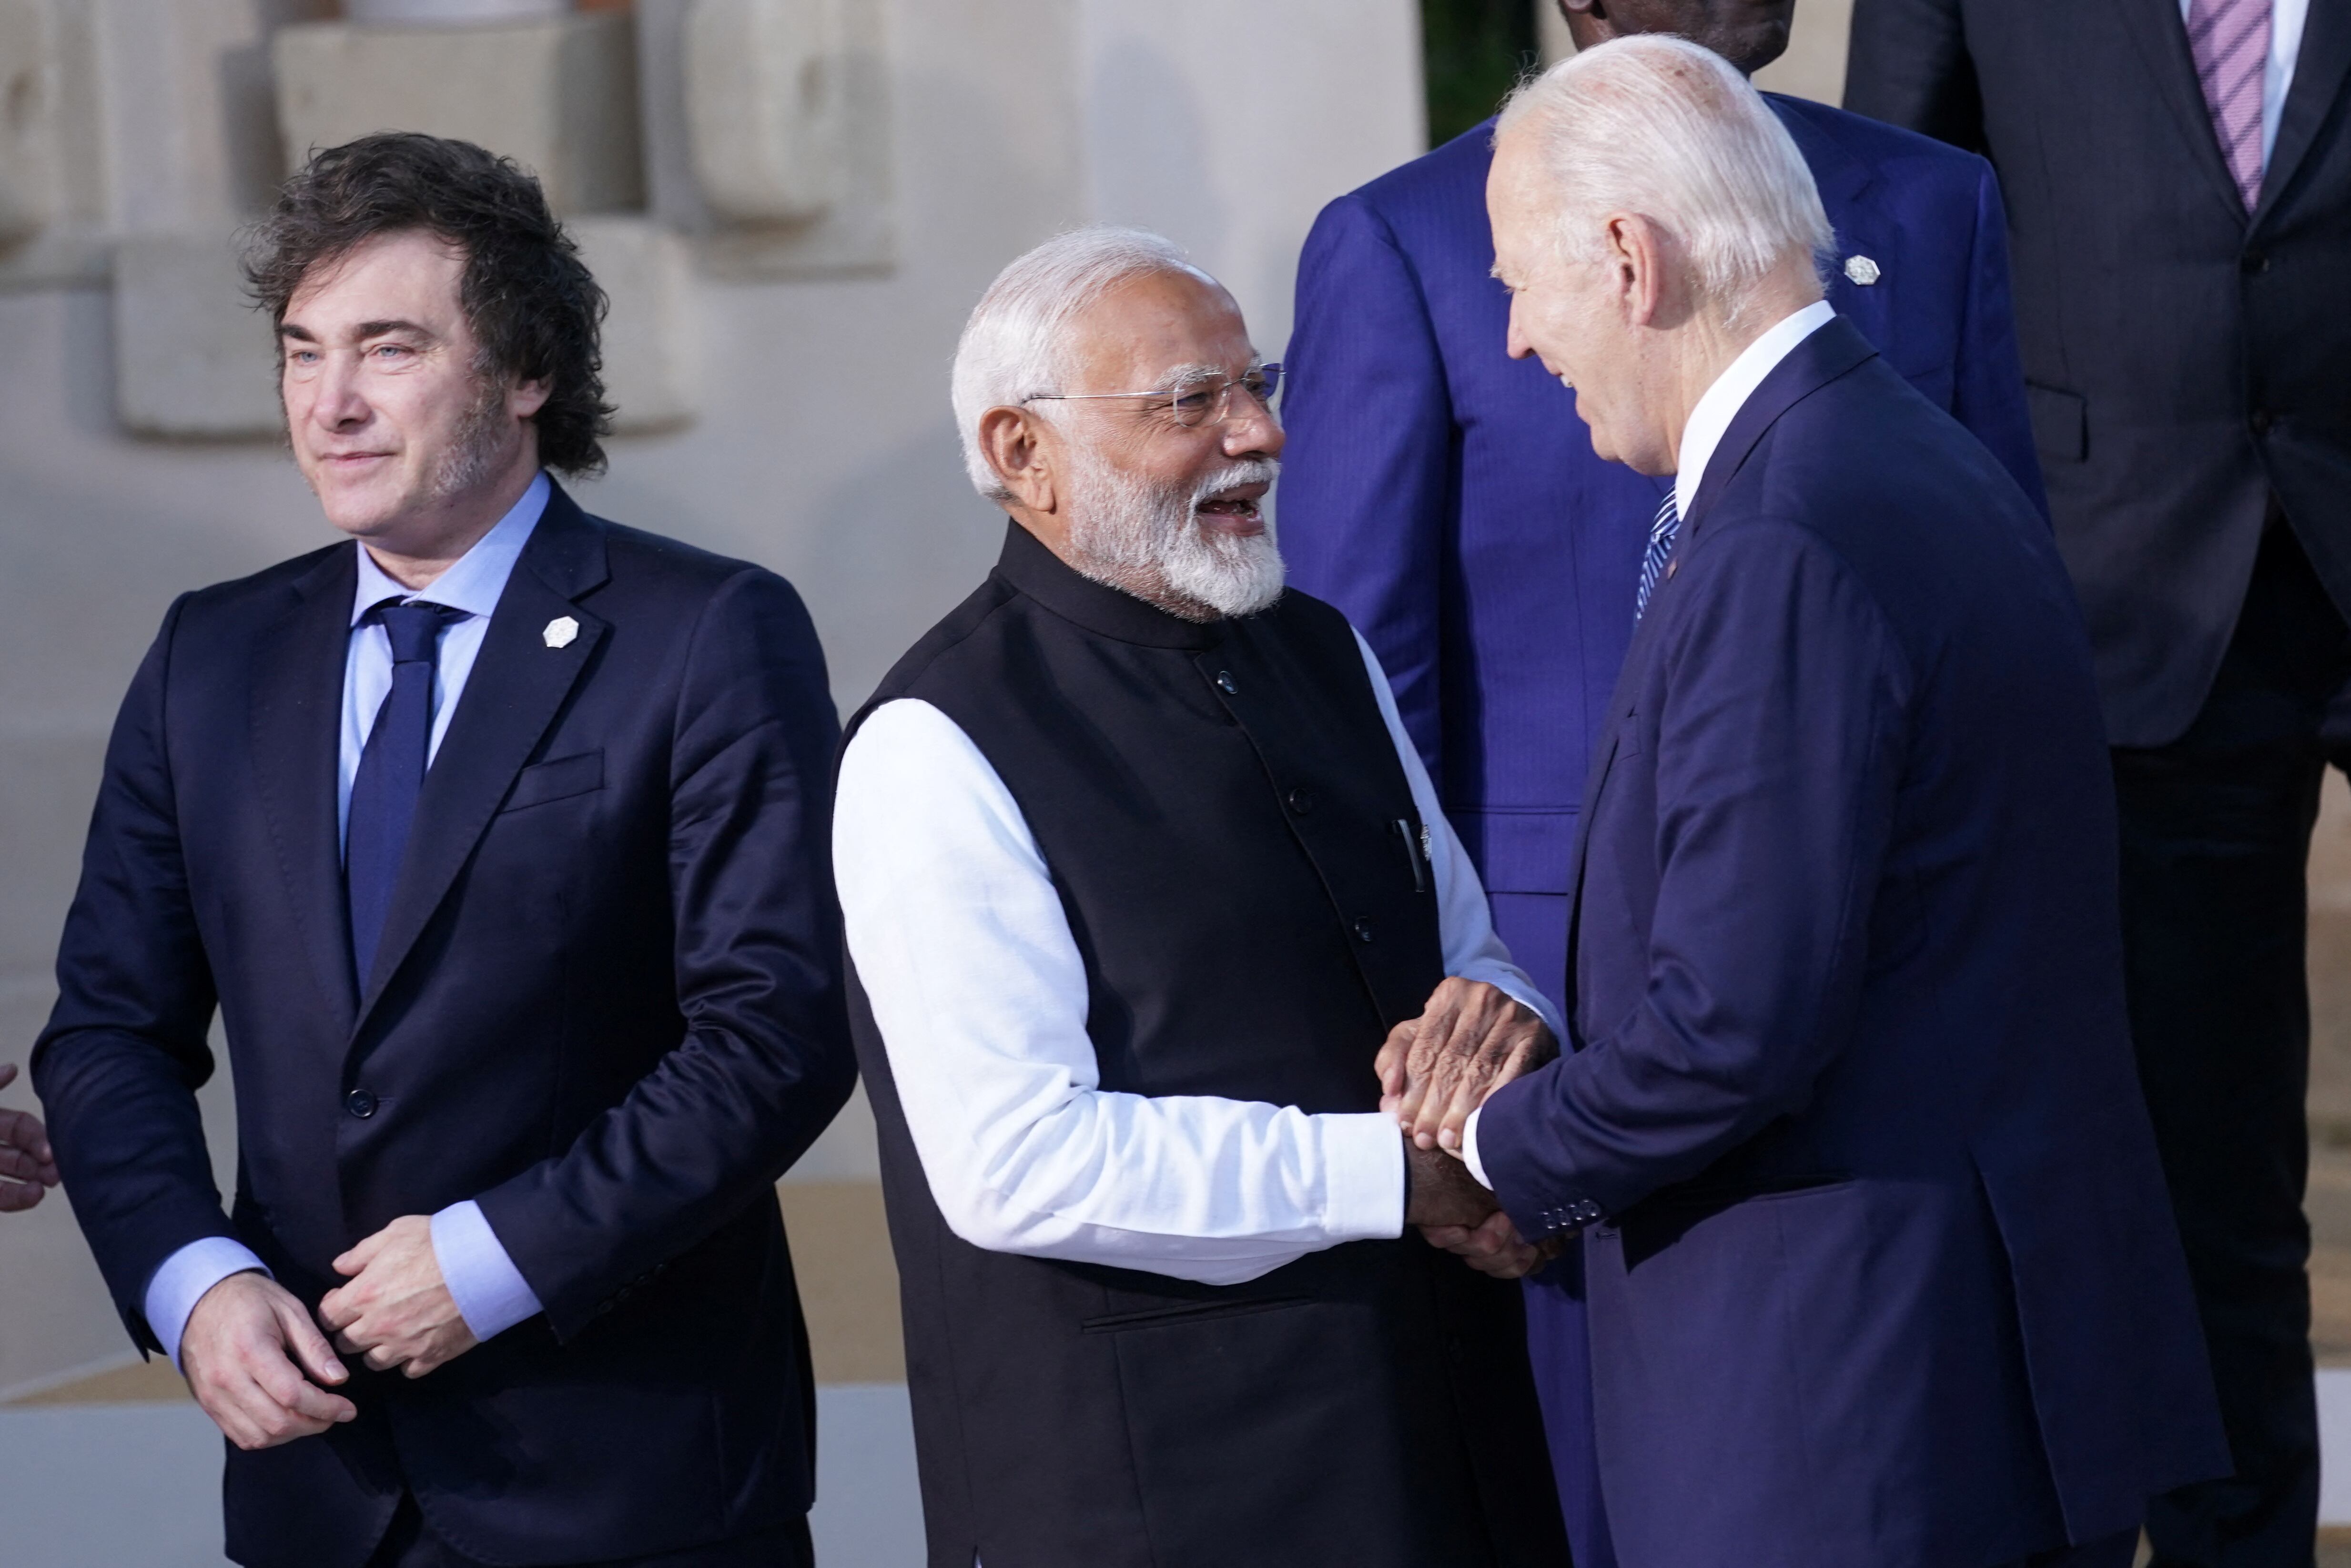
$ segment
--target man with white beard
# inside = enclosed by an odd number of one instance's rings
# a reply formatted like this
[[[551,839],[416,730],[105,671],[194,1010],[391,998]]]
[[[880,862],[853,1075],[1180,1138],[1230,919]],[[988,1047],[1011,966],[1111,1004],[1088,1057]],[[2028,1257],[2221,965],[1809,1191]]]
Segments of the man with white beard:
[[[996,571],[900,663],[852,725],[840,778],[834,856],[855,980],[852,1016],[876,1113],[902,1290],[930,1564],[1112,1568],[1343,1562],[1359,1568],[1557,1564],[1566,1553],[1510,1278],[1534,1261],[1527,1249],[1497,1249],[1476,1273],[1406,1228],[1480,1225],[1495,1207],[1450,1155],[1411,1145],[1382,1106],[1374,1058],[1387,1039],[1447,1039],[1500,1059],[1548,1057],[1558,1022],[1493,936],[1478,878],[1444,819],[1372,653],[1335,610],[1290,591],[1261,504],[1278,472],[1277,367],[1259,362],[1231,297],[1157,235],[1099,227],[1060,236],[1008,267],[973,312],[954,367],[955,404],[972,481],[1012,518]]]

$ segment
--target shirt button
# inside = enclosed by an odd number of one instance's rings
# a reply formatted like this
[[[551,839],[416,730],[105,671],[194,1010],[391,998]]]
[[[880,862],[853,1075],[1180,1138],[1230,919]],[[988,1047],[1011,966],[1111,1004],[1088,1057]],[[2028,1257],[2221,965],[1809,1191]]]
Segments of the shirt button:
[[[1287,803],[1293,812],[1301,815],[1310,813],[1315,806],[1315,797],[1310,790],[1300,788],[1291,789],[1287,796]]]
[[[1237,695],[1238,689],[1238,682],[1230,671],[1220,671],[1217,675],[1215,683],[1217,687],[1228,695]]]
[[[1367,918],[1360,918],[1354,923],[1353,931],[1360,942],[1366,944],[1373,943],[1374,936],[1374,929],[1372,922]]]
[[[346,1095],[345,1106],[348,1113],[355,1118],[365,1119],[371,1117],[379,1106],[375,1096],[364,1089],[354,1089]]]

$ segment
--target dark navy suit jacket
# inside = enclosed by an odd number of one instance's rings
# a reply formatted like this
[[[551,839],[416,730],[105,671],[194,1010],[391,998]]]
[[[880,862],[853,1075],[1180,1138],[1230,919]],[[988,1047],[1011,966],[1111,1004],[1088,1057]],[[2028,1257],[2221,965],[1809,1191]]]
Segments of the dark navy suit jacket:
[[[157,1347],[141,1308],[152,1272],[180,1246],[213,1234],[243,1239],[308,1304],[337,1282],[329,1260],[392,1220],[474,1197],[546,1311],[418,1381],[352,1369],[360,1420],[276,1449],[228,1455],[228,1551],[253,1568],[357,1568],[408,1489],[446,1542],[486,1562],[580,1562],[646,1554],[785,1524],[810,1503],[813,1396],[793,1276],[771,1184],[834,1115],[853,1082],[828,857],[831,755],[838,731],[814,632],[793,590],[770,572],[590,517],[558,490],[515,568],[425,785],[369,990],[353,987],[338,844],[336,753],[356,559],[348,542],[180,599],[134,680],[115,729],[58,967],[61,996],[33,1063],[78,1216],[135,1341]],[[205,1037],[217,1007],[235,1071],[239,1175],[233,1215],[222,1212],[192,1092],[214,1070]],[[579,623],[568,646],[548,647],[543,630],[559,616]]]
[[[1447,812],[1493,895],[1499,931],[1524,968],[1556,997],[1560,982],[1566,869],[1591,744],[1631,632],[1636,578],[1650,521],[1669,485],[1597,458],[1569,393],[1535,361],[1506,358],[1507,293],[1489,275],[1493,250],[1484,203],[1490,121],[1328,206],[1301,256],[1282,415],[1289,433],[1278,526],[1294,581],[1347,612],[1378,653]],[[2037,500],[2041,489],[2011,312],[2001,200],[1988,164],[1946,145],[1805,100],[1768,98],[1813,169],[1844,263],[1866,256],[1879,270],[1869,287],[1834,274],[1829,297],[1914,384],[1977,434]]]
[[[1584,1229],[1598,1454],[1609,1521],[1625,1562],[1878,1568],[1995,1563],[2133,1528],[2151,1493],[2229,1470],[2189,1284],[2134,1068],[2122,990],[2116,821],[2088,637],[2045,520],[1986,450],[1896,374],[1849,322],[1832,320],[1782,361],[1738,413],[1710,462],[1609,703],[1573,861],[1571,1054],[1489,1098],[1478,1126],[1478,1152],[1508,1212],[1530,1237]]]

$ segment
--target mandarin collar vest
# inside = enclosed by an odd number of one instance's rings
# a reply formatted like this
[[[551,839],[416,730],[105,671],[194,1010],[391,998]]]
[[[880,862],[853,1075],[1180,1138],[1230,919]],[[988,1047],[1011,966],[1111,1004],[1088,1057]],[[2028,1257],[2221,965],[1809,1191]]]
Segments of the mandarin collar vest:
[[[1062,619],[1094,634],[1141,646],[1196,651],[1216,647],[1225,640],[1226,622],[1196,622],[1176,616],[1126,591],[1087,578],[1063,561],[1017,520],[1008,522],[1006,541],[995,571],[1006,583]]]

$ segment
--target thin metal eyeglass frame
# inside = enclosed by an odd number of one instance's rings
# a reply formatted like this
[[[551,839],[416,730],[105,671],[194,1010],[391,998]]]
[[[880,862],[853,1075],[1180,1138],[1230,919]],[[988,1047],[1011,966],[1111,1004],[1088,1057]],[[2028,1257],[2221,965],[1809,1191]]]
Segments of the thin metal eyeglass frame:
[[[1083,394],[1038,394],[1021,401],[1025,403],[1040,401],[1091,401],[1118,399],[1159,399],[1167,402],[1171,416],[1186,428],[1201,428],[1225,423],[1230,418],[1232,396],[1236,389],[1247,390],[1247,373],[1242,377],[1224,377],[1218,382],[1200,382],[1143,391]],[[1186,424],[1174,405],[1177,399],[1207,390],[1214,386],[1217,400],[1213,409],[1197,422]],[[1270,413],[1280,391],[1284,367],[1280,361],[1255,366],[1252,372],[1264,378],[1264,392],[1250,393]]]

